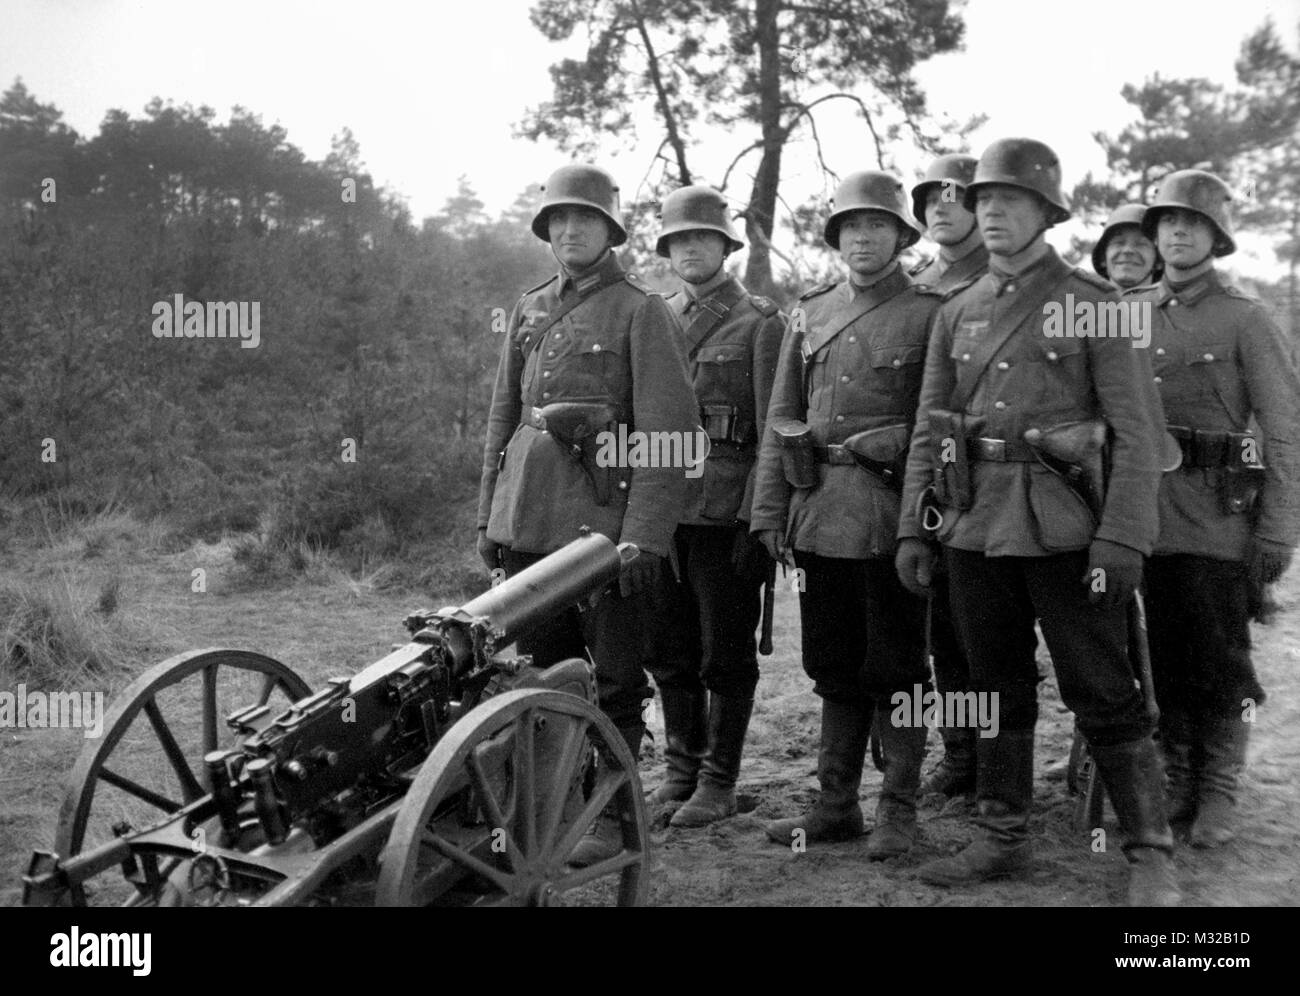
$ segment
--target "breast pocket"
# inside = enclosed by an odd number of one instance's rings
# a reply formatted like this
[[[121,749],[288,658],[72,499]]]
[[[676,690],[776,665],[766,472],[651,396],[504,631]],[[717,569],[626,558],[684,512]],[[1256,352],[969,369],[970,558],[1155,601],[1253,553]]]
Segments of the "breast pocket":
[[[1043,339],[1034,340],[1012,367],[1012,390],[1007,392],[1008,396],[1023,398],[1026,410],[1040,417],[1076,411],[1086,400],[1089,389],[1086,384],[1086,358],[1083,342],[1078,338]]]
[[[621,398],[629,386],[625,342],[622,336],[596,328],[584,321],[567,318],[563,322],[566,341],[549,338],[546,344],[547,354],[542,362],[555,364],[552,376],[543,380],[544,388],[547,380],[553,382],[554,397],[602,397]]]
[[[873,413],[912,412],[919,394],[924,365],[925,347],[919,344],[902,344],[873,347],[869,359],[873,383],[869,398],[869,403]]]
[[[1204,414],[1217,419],[1221,412],[1220,401],[1235,410],[1235,406],[1230,399],[1235,393],[1235,359],[1232,344],[1228,342],[1211,342],[1188,345],[1181,350],[1181,363],[1169,363],[1161,372],[1161,394],[1167,406],[1189,412],[1193,417],[1205,409]]]

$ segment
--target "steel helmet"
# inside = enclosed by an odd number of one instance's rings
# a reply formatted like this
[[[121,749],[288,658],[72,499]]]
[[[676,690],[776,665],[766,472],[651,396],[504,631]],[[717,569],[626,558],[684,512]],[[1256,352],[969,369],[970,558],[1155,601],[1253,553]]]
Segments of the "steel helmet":
[[[1218,257],[1229,255],[1236,250],[1229,207],[1231,193],[1223,180],[1209,172],[1194,169],[1175,171],[1165,176],[1160,182],[1155,200],[1148,208],[1142,223],[1143,232],[1154,242],[1161,209],[1178,208],[1193,211],[1207,218],[1216,230],[1216,236],[1211,255]]]
[[[952,187],[957,188],[957,197],[964,201],[964,191],[973,178],[977,162],[975,157],[960,153],[941,156],[931,164],[922,181],[914,186],[911,191],[913,215],[923,228],[928,225],[925,215],[926,203],[930,189],[937,186]]]
[[[1048,228],[1069,219],[1070,213],[1068,201],[1061,188],[1061,170],[1059,160],[1053,150],[1044,143],[1029,138],[1008,138],[994,141],[979,158],[973,180],[967,185],[964,197],[964,205],[968,211],[974,211],[977,189],[982,186],[996,184],[1011,186],[1031,191],[1039,195],[1048,205]]]
[[[670,235],[692,230],[706,230],[719,233],[724,237],[728,251],[737,251],[745,245],[737,236],[729,218],[727,201],[720,192],[706,185],[690,185],[671,192],[663,201],[660,212],[660,231],[656,245],[657,254],[664,257],[669,256],[667,241]]]
[[[1091,257],[1094,270],[1101,276],[1109,278],[1106,267],[1105,256],[1108,243],[1117,230],[1125,226],[1134,226],[1140,229],[1147,209],[1142,204],[1124,204],[1112,211],[1098,240],[1092,251]]]
[[[627,241],[627,233],[620,221],[618,187],[611,175],[596,166],[584,164],[574,164],[561,167],[552,174],[542,188],[543,200],[531,224],[532,232],[540,239],[549,243],[549,216],[553,209],[562,206],[576,206],[590,208],[599,212],[611,226],[611,246],[619,246]]]
[[[899,221],[901,232],[900,251],[919,242],[920,234],[909,215],[903,185],[898,178],[886,172],[870,170],[850,174],[839,185],[831,202],[833,210],[826,222],[824,236],[826,243],[835,249],[839,250],[839,228],[845,216],[856,210],[878,210],[889,214]]]

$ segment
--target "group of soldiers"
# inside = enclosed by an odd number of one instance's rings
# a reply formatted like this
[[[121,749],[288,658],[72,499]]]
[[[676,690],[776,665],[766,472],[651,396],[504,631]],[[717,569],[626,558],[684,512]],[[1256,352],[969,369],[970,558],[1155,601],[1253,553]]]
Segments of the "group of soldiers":
[[[552,247],[560,272],[519,298],[501,349],[486,443],[477,526],[484,563],[513,573],[574,539],[583,525],[640,550],[614,592],[531,633],[519,645],[540,666],[587,655],[595,665],[599,703],[637,756],[654,678],[664,706],[666,775],[649,799],[678,827],[702,826],[731,816],[758,675],[756,640],[764,582],[777,562],[798,568],[802,663],[822,704],[817,800],[807,812],[767,824],[766,835],[783,845],[852,839],[865,831],[858,790],[873,730],[884,772],[865,856],[875,861],[909,853],[917,839],[917,796],[974,794],[976,837],[962,852],[920,866],[924,882],[956,887],[1027,870],[1038,688],[1036,621],[1042,629],[1064,704],[1073,711],[1121,825],[1131,905],[1176,905],[1175,835],[1203,848],[1228,842],[1250,724],[1264,696],[1251,661],[1249,623],[1259,589],[1285,572],[1300,530],[1300,381],[1281,333],[1262,306],[1219,277],[1214,260],[1235,251],[1227,185],[1203,170],[1166,175],[1150,205],[1124,205],[1111,216],[1093,254],[1094,274],[1068,265],[1045,240],[1045,230],[1070,218],[1057,156],[1041,141],[996,140],[980,157],[944,155],[910,191],[887,171],[854,172],[837,187],[823,235],[848,278],[808,289],[787,316],[725,271],[727,255],[742,247],[722,194],[706,186],[685,186],[664,199],[657,247],[681,285],[665,298],[623,269],[613,250],[626,241],[613,177],[592,165],[565,165],[549,179],[531,230]],[[937,692],[990,697],[999,714],[996,736],[944,725],[942,762],[922,781],[927,727],[896,721],[895,697]],[[620,424],[646,433],[707,434],[710,449],[701,469],[596,460],[591,440]],[[622,837],[613,815],[598,819],[569,860],[587,866],[618,854]],[[1136,649],[1144,593],[1152,674],[1144,692]],[[899,257],[927,232],[939,253],[906,273]],[[1045,315],[1094,316],[1078,335]],[[1130,314],[1151,332],[1140,341],[1114,322]]]

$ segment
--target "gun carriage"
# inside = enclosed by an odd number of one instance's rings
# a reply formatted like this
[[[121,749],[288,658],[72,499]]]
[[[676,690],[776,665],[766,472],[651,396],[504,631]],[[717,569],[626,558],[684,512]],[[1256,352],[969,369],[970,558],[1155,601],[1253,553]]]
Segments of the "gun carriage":
[[[635,760],[615,727],[595,705],[594,681],[587,661],[573,659],[539,671],[528,658],[506,652],[515,639],[549,617],[601,595],[638,551],[589,533],[463,606],[414,612],[405,621],[411,640],[350,678],[334,678],[314,694],[300,676],[279,661],[243,650],[215,649],[182,653],[143,673],[113,702],[99,739],[87,743],[69,778],[51,850],[36,850],[23,883],[25,905],[468,905],[641,904],[647,896],[649,860],[646,815]],[[616,810],[624,838],[620,855],[588,868],[572,868],[566,858],[606,807]]]

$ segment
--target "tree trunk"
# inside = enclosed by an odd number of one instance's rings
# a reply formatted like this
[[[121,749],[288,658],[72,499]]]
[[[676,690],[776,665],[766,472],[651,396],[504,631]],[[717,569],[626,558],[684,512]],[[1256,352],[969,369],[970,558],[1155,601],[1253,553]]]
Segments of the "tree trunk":
[[[774,297],[776,288],[772,275],[770,244],[773,230],[784,138],[780,109],[780,39],[777,17],[781,7],[780,0],[757,0],[755,13],[756,35],[759,52],[759,113],[762,138],[762,152],[745,218],[749,251],[744,283],[752,292]]]

